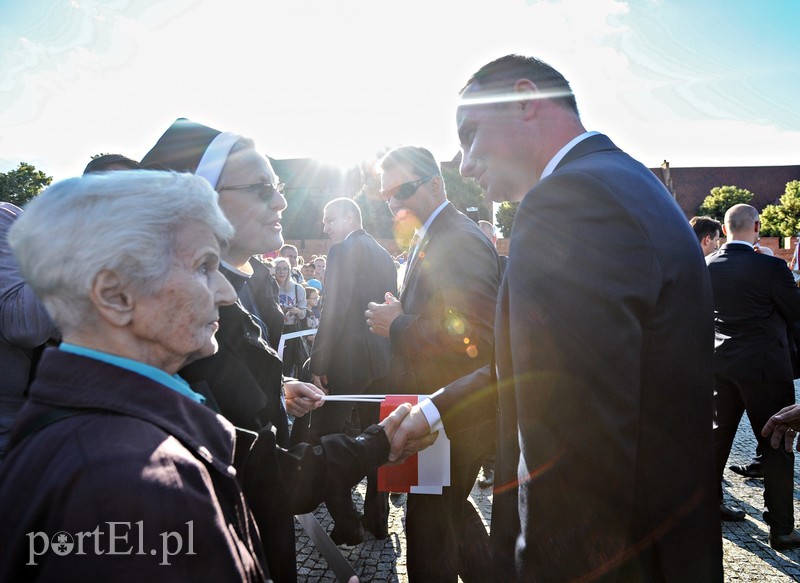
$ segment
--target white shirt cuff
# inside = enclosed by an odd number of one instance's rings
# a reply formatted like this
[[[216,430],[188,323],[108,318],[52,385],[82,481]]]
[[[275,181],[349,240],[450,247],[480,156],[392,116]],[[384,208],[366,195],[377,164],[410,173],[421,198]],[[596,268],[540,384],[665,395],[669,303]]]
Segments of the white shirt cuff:
[[[435,405],[430,398],[426,398],[417,404],[419,405],[421,411],[430,425],[430,430],[432,433],[443,429],[443,425],[440,413]],[[435,395],[443,389],[440,389]]]

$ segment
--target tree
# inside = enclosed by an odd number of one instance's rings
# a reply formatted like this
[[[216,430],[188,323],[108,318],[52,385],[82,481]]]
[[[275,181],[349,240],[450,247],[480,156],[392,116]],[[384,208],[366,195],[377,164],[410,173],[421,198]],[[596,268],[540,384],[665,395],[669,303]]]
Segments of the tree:
[[[698,215],[707,215],[717,220],[724,221],[724,216],[728,209],[737,204],[748,204],[753,199],[754,194],[748,190],[733,186],[727,186],[713,187],[708,195],[698,209]]]
[[[491,210],[486,208],[484,192],[473,178],[465,178],[460,175],[458,169],[450,167],[443,167],[442,172],[448,198],[452,204],[462,212],[467,214],[467,208],[477,207],[480,220],[491,220]]]
[[[516,214],[520,203],[518,202],[502,202],[499,206],[496,216],[497,224],[504,238],[510,237],[513,223]]]
[[[23,162],[21,162],[17,168],[4,173],[0,173],[0,201],[9,202],[21,207],[30,200],[36,196],[46,187],[52,183],[52,177],[48,176],[43,172],[36,169],[33,165]]]
[[[765,206],[761,213],[761,235],[766,236],[775,236],[792,237],[797,235],[800,230],[800,179],[786,183],[785,193],[779,198],[779,204]]]

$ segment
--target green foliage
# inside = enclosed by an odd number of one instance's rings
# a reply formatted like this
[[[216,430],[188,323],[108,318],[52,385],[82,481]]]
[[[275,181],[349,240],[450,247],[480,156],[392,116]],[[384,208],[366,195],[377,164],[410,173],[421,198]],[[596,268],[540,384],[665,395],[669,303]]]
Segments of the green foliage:
[[[733,186],[712,187],[709,197],[708,195],[698,209],[698,215],[706,215],[720,221],[724,221],[724,215],[728,209],[737,204],[749,204],[752,199],[754,194],[748,190]]]
[[[777,205],[768,205],[762,210],[760,218],[761,222],[761,236],[775,236],[792,237],[797,235],[800,230],[800,179],[786,183],[785,193],[781,196]]]
[[[486,207],[484,192],[474,179],[462,177],[457,168],[445,167],[442,171],[448,198],[452,204],[462,212],[466,214],[466,209],[472,207],[477,207],[479,210],[479,218],[485,220],[491,221],[491,210]]]
[[[512,225],[520,203],[518,202],[502,202],[499,207],[496,214],[496,223],[502,234],[503,238],[509,238],[511,234]]]
[[[36,196],[46,187],[52,182],[52,177],[48,176],[43,172],[36,169],[33,165],[21,162],[17,168],[4,173],[0,173],[0,201],[9,202],[21,207],[30,200]]]

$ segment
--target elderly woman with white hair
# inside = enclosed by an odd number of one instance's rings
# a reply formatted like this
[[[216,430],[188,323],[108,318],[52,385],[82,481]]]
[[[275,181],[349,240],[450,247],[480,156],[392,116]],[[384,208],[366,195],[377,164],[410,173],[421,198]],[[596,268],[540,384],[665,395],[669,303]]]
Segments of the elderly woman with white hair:
[[[66,180],[52,186],[30,204],[10,232],[9,240],[24,276],[63,333],[63,344],[44,353],[26,402],[11,433],[7,456],[0,467],[0,539],[5,543],[0,559],[0,581],[46,580],[73,581],[169,580],[174,581],[268,581],[271,575],[253,516],[239,486],[248,482],[266,498],[309,511],[321,502],[326,485],[341,479],[352,483],[388,458],[390,439],[410,407],[406,405],[356,439],[341,435],[320,446],[299,445],[289,451],[278,447],[270,430],[254,441],[254,434],[236,428],[176,373],[189,363],[215,354],[221,309],[236,302],[236,292],[219,270],[221,250],[232,238],[234,230],[217,205],[217,195],[208,182],[191,174],[145,171],[123,171]]]
[[[235,302],[235,291],[218,270],[221,242],[230,238],[234,230],[218,208],[216,194],[202,178],[172,173],[127,171],[65,180],[54,185],[33,201],[12,228],[8,237],[23,274],[63,333],[63,344],[44,353],[27,400],[14,427],[0,477],[0,538],[5,542],[0,562],[0,581],[49,580],[195,579],[197,573],[219,581],[261,581],[267,578],[257,532],[233,471],[234,430],[230,423],[210,409],[175,373],[188,362],[215,353],[219,307]]]

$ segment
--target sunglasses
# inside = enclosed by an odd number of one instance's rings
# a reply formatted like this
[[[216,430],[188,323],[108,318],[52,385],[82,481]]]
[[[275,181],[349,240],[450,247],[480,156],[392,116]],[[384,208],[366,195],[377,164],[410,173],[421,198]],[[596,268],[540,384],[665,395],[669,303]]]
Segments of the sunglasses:
[[[438,175],[439,174],[435,174],[413,181],[403,183],[389,190],[381,190],[380,195],[387,201],[393,198],[400,200],[406,200],[415,194],[418,188]]]
[[[284,193],[284,184],[280,183],[276,185],[264,182],[260,182],[251,184],[228,186],[222,187],[217,190],[220,192],[226,190],[257,190],[257,194],[260,199],[265,202],[269,202],[276,193],[282,196]]]

